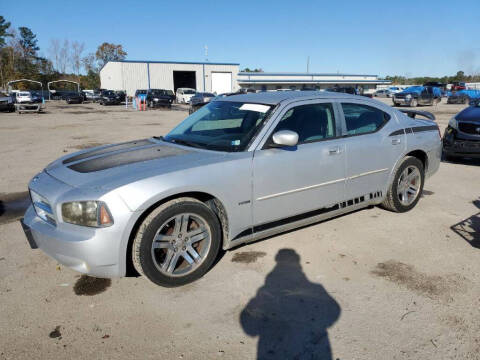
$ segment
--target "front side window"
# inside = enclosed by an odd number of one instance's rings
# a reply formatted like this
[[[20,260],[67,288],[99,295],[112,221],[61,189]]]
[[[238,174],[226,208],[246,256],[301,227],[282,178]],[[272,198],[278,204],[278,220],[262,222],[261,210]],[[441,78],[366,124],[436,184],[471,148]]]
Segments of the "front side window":
[[[270,114],[273,106],[267,105],[240,102],[218,101],[214,101],[202,107],[182,122],[167,135],[164,140],[174,143],[206,149],[232,152],[245,150],[247,146],[263,122]]]
[[[274,132],[282,130],[290,130],[296,132],[299,136],[299,144],[322,140],[336,137],[335,124],[335,118],[332,104],[328,103],[321,103],[319,104],[315,104],[303,105],[291,108],[283,115]]]
[[[345,119],[347,130],[347,135],[354,135],[372,133],[380,129],[390,119],[390,115],[374,107],[362,104],[348,103],[341,103]]]

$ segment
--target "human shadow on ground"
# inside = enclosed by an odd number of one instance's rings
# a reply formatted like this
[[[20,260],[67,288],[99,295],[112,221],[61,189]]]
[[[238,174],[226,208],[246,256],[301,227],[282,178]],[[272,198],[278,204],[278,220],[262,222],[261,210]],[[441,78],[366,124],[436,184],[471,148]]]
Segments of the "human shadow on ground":
[[[333,359],[327,330],[339,318],[341,311],[339,304],[328,293],[321,284],[310,282],[303,272],[300,262],[300,256],[292,249],[280,249],[276,256],[276,266],[267,276],[264,284],[241,312],[240,317],[241,326],[247,335],[259,337],[257,353],[257,359]]]
[[[474,248],[480,249],[480,212],[477,213],[462,221],[451,226],[451,230],[457,234],[470,244]],[[473,201],[473,204],[480,210],[480,199]]]

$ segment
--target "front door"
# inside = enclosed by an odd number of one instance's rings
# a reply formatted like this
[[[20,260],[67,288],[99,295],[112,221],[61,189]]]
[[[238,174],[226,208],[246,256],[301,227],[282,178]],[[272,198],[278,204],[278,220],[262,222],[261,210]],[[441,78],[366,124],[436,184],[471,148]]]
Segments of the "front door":
[[[345,141],[339,137],[340,132],[337,126],[338,117],[332,102],[304,102],[303,104],[286,108],[280,116],[280,120],[261,149],[255,151],[253,162],[253,218],[254,226],[277,223],[281,220],[294,220],[293,216],[307,213],[314,210],[332,206],[338,202],[343,200],[345,192]],[[272,134],[281,130],[288,130],[295,131],[299,136],[298,146],[290,147],[276,148],[272,146]]]

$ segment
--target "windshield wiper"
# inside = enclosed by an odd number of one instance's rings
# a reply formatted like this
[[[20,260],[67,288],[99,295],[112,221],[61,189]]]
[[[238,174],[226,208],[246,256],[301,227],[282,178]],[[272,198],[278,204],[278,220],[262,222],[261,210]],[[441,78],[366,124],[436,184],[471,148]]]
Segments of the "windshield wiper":
[[[181,139],[171,138],[169,140],[163,139],[165,141],[169,141],[173,143],[187,146],[197,148],[204,148],[203,146],[197,143]]]

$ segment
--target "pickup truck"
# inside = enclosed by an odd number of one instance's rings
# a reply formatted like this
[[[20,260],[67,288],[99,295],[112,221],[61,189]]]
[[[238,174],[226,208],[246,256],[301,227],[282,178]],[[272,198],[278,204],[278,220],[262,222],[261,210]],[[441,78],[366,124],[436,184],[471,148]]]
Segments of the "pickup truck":
[[[469,104],[472,100],[476,100],[480,99],[480,90],[470,89],[464,89],[462,90],[454,91],[449,94],[447,101],[448,104]]]
[[[392,99],[394,106],[407,105],[412,107],[416,107],[418,105],[433,105],[437,104],[441,101],[442,93],[440,88],[431,86],[411,86],[401,92],[397,93],[393,95]]]

